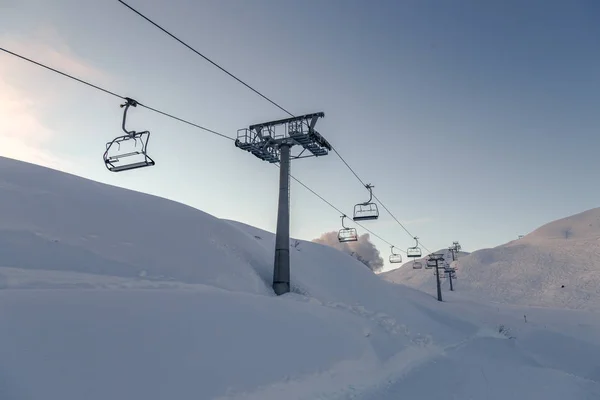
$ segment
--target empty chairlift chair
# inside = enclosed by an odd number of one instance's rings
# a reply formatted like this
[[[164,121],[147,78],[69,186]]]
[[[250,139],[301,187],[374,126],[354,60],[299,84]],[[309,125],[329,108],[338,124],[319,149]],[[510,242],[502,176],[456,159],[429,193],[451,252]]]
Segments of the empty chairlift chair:
[[[394,253],[394,246],[391,246],[391,253],[392,253],[389,257],[389,262],[392,263],[401,263],[402,261],[402,256],[399,254]]]
[[[379,214],[377,205],[374,203],[372,203],[372,188],[375,186],[368,184],[364,186],[369,190],[370,196],[369,200],[363,203],[360,203],[354,206],[354,214],[353,221],[373,220],[378,219]]]
[[[355,228],[349,228],[345,227],[344,222],[344,218],[348,217],[345,215],[341,215],[342,221],[342,228],[338,233],[338,241],[342,243],[346,242],[350,242],[357,241],[358,237],[357,232]]]
[[[126,122],[127,112],[130,106],[136,107],[139,104],[134,100],[126,97],[126,102],[120,106],[125,107],[123,116],[122,129],[127,135],[117,137],[106,145],[106,150],[103,156],[105,165],[109,171],[114,172],[124,171],[156,165],[153,159],[148,156],[147,149],[150,133],[149,131],[135,132],[137,131],[128,131],[125,126]]]
[[[418,237],[414,237],[414,238],[416,241],[416,245],[413,247],[409,247],[407,250],[407,257],[412,258],[420,258],[422,255],[421,250],[418,245]]]
[[[413,269],[421,269],[423,268],[423,264],[419,261],[418,260],[414,260],[413,263]]]

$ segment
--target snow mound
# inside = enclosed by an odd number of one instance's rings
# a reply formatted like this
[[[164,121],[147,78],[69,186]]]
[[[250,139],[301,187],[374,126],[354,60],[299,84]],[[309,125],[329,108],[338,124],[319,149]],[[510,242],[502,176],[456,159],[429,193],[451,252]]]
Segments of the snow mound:
[[[494,248],[479,250],[460,258],[455,264],[457,268],[457,289],[479,298],[497,302],[526,305],[578,309],[600,310],[600,207],[546,224],[522,238]],[[435,289],[434,276],[430,273],[404,268],[383,274],[385,279],[427,291]],[[444,282],[446,288],[449,282]]]
[[[223,220],[176,202],[102,184],[27,163],[0,158],[0,255],[0,400],[211,399],[371,399],[421,398],[436,390],[427,379],[432,368],[449,381],[461,381],[458,387],[445,386],[445,395],[482,396],[475,369],[493,370],[500,354],[507,374],[520,375],[523,393],[535,393],[539,380],[557,382],[566,398],[600,395],[600,374],[591,361],[574,363],[565,349],[569,343],[584,346],[592,361],[600,357],[599,328],[589,317],[574,333],[555,328],[541,336],[536,330],[540,315],[530,311],[530,328],[524,329],[512,310],[496,315],[484,308],[455,300],[440,304],[426,293],[384,281],[351,256],[330,247],[307,241],[291,240],[292,293],[277,297],[271,291],[274,234],[238,222]],[[519,349],[516,340],[495,333],[499,323],[507,324],[526,345]],[[491,385],[494,394],[520,398],[502,389],[506,381],[499,376]],[[535,338],[540,337],[556,352],[546,353]],[[538,359],[531,361],[530,349]]]

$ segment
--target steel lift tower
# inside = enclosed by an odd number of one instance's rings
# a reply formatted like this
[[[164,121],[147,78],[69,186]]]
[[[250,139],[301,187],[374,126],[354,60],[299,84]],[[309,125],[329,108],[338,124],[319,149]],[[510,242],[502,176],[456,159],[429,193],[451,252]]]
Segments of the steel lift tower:
[[[325,156],[333,147],[314,129],[318,119],[324,117],[324,112],[311,114],[252,125],[247,128],[238,130],[235,146],[252,154],[258,158],[267,162],[280,164],[279,195],[274,263],[273,288],[276,294],[280,295],[290,292],[290,268],[289,239],[290,217],[289,207],[290,189],[290,164],[292,159]],[[291,148],[295,147],[302,150],[293,153]],[[281,127],[277,133],[276,127]]]

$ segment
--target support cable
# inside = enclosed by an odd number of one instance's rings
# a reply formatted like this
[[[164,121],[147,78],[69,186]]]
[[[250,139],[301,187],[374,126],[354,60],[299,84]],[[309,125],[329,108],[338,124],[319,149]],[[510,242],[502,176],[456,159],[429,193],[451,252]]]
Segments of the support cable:
[[[126,100],[127,98],[114,92],[101,87],[67,73],[54,68],[21,55],[0,47],[0,50],[6,53],[63,76],[113,96]],[[138,105],[142,106],[150,110],[176,120],[227,139],[234,140],[234,139],[228,136],[202,126],[162,111],[143,104],[138,102]],[[345,214],[341,210],[298,179],[291,175],[289,176],[314,195],[341,214]],[[354,222],[359,226],[384,242],[389,245],[393,245],[391,243],[367,228],[357,222]]]
[[[282,106],[259,91],[221,66],[217,63],[176,36],[133,7],[122,0],[117,0],[117,1],[160,30],[214,66],[267,101],[276,107],[292,117],[296,117],[295,115]],[[332,144],[331,146],[332,149],[340,159],[353,174],[362,185],[365,186],[364,182],[354,170],[335,148]],[[373,196],[412,239],[415,235],[411,234],[408,230],[394,215],[376,196]],[[430,253],[431,253],[425,246],[421,246]],[[363,229],[367,230],[364,226]]]

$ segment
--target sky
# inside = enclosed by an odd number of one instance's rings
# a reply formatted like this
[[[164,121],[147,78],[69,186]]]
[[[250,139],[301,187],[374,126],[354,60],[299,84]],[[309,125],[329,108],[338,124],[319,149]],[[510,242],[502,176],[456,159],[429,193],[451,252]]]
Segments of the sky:
[[[410,236],[380,207],[381,218],[363,224],[401,250],[413,245],[415,234],[428,250],[435,251],[459,241],[466,252],[501,245],[548,222],[598,206],[600,158],[596,156],[600,143],[600,5],[597,1],[376,0],[371,2],[354,0],[236,0],[192,1],[126,0],[129,4],[296,115],[321,111],[326,114],[315,127],[334,146],[364,182],[373,184],[375,194],[409,230]],[[278,190],[278,169],[235,147],[232,142],[139,107],[129,111],[131,129],[151,131],[149,151],[157,166],[115,174],[106,170],[101,159],[107,142],[120,134],[121,100],[4,53],[0,55],[0,154],[69,172],[86,178],[179,201],[221,218],[237,220],[274,232]],[[161,110],[233,137],[247,126],[288,116],[123,6],[118,1],[66,0],[0,0],[0,46]],[[333,152],[326,156],[292,161],[292,174],[350,216],[355,204],[366,200],[369,193]],[[340,228],[340,214],[293,181],[291,191],[291,236],[308,240]],[[387,243],[371,237],[385,259],[391,254]]]

